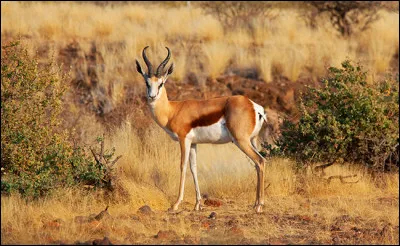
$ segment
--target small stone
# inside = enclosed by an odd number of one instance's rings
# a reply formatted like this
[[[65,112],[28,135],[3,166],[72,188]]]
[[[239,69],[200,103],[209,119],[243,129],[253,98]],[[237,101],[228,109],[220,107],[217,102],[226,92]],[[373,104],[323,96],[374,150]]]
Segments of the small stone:
[[[163,240],[171,240],[177,238],[178,236],[176,232],[172,230],[160,230],[155,237],[155,238]]]
[[[211,219],[216,219],[217,213],[215,212],[211,212],[211,213],[208,218]]]
[[[93,245],[113,245],[109,239],[108,237],[104,237],[103,239],[97,239],[92,242]]]
[[[221,200],[208,198],[206,200],[205,198],[204,205],[214,207],[219,207],[223,205],[223,202]]]
[[[146,205],[143,206],[138,209],[138,211],[139,213],[149,215],[155,213],[151,210],[150,206]]]

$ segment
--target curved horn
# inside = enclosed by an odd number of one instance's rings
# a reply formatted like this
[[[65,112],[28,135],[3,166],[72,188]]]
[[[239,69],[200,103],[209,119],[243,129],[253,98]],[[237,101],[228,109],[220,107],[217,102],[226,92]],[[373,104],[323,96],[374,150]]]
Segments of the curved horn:
[[[168,50],[168,54],[164,61],[158,66],[156,73],[156,77],[160,77],[162,72],[162,71],[168,62],[169,60],[171,55],[170,50],[168,47],[164,47]]]
[[[147,46],[143,49],[142,54],[143,58],[148,68],[148,76],[151,77],[152,75],[152,65],[150,61],[148,59],[146,55],[145,50],[150,46]]]

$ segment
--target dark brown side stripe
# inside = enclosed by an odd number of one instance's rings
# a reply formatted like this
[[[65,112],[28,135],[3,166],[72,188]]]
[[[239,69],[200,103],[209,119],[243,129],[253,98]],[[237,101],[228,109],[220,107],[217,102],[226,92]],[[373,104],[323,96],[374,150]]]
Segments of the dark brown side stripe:
[[[192,120],[191,126],[192,128],[204,126],[208,126],[213,124],[217,122],[223,116],[224,112],[223,110],[218,110],[206,115],[201,115],[200,118],[196,119],[193,122]]]

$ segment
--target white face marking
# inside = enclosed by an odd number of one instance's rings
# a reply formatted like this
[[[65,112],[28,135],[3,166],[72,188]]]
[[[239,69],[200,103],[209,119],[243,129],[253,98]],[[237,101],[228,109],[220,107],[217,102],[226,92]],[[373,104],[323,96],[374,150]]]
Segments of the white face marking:
[[[146,75],[145,81],[147,89],[147,98],[150,103],[152,103],[158,100],[160,97],[162,93],[162,88],[164,84],[163,78],[157,78],[159,79],[155,81],[150,78],[149,79]]]
[[[207,143],[222,144],[227,143],[232,141],[232,139],[228,130],[225,124],[225,119],[223,116],[219,121],[211,125],[207,126],[198,127],[194,128],[188,133],[187,138],[191,138],[193,143]]]

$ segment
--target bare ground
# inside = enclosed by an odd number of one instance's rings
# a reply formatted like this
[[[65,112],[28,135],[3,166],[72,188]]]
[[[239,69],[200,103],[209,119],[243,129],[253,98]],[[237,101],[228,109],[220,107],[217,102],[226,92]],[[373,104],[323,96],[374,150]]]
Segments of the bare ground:
[[[107,210],[97,214],[78,216],[65,220],[59,219],[43,214],[42,219],[43,226],[35,237],[40,244],[206,244],[354,244],[398,244],[399,240],[398,216],[394,225],[390,213],[400,206],[398,197],[357,198],[330,197],[313,199],[296,195],[288,197],[272,197],[266,200],[264,211],[260,214],[255,213],[250,202],[237,199],[223,199],[221,207],[215,207],[212,198],[204,203],[214,206],[204,205],[200,212],[193,211],[194,204],[189,202],[183,202],[180,209],[176,212],[153,210],[148,206],[144,206],[132,213],[122,214],[111,206]],[[350,207],[353,205],[368,204],[370,211],[381,210],[388,210],[388,217],[368,218],[357,215],[355,208],[347,210],[342,207],[343,202]],[[2,243],[19,243],[15,241],[7,242],[12,229],[2,225]],[[83,238],[79,238],[79,234],[72,233],[68,236],[61,231],[71,231],[72,227],[76,233],[81,231]]]

